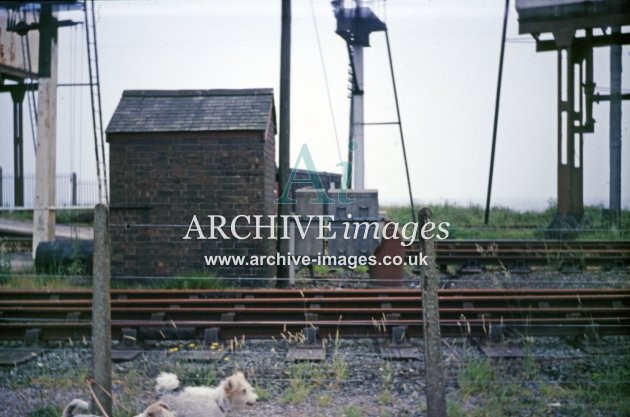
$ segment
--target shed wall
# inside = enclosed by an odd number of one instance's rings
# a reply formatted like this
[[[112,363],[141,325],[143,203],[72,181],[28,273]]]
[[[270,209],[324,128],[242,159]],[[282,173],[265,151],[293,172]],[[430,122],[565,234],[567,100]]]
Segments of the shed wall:
[[[207,267],[203,255],[275,255],[276,240],[224,240],[201,240],[197,239],[183,240],[194,214],[206,233],[209,229],[208,215],[222,215],[229,221],[237,215],[276,215],[275,196],[275,152],[274,133],[272,128],[265,131],[110,134],[111,212],[110,228],[112,244],[112,274],[116,276],[164,276],[208,272],[220,277],[267,278],[275,276],[275,266],[225,266]]]

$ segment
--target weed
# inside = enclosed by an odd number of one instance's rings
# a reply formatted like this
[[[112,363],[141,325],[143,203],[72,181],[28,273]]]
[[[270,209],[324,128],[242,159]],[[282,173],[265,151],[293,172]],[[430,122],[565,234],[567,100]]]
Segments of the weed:
[[[330,266],[326,265],[313,265],[313,273],[318,276],[325,276],[330,274],[332,268]]]
[[[4,246],[0,246],[0,285],[5,284],[9,279],[11,271],[11,265],[10,256],[4,248]]]
[[[172,289],[181,289],[185,290],[192,289],[221,289],[225,288],[225,284],[223,280],[210,273],[203,271],[194,271],[179,277],[175,277],[164,281],[160,284],[165,288]]]
[[[382,406],[388,406],[393,404],[393,399],[392,392],[387,388],[385,388],[380,394],[378,398],[378,403]]]
[[[381,378],[383,385],[386,389],[390,387],[393,382],[394,378],[394,371],[392,367],[392,365],[390,361],[386,361],[384,366],[378,369],[381,373]]]
[[[348,405],[344,410],[344,416],[347,417],[362,417],[366,414],[362,408],[355,405]]]
[[[595,359],[591,371],[586,373],[580,380],[584,382],[568,386],[567,395],[577,397],[598,410],[612,412],[618,411],[621,415],[630,415],[630,354],[626,354],[622,364],[612,364],[605,355]]]
[[[294,345],[301,344],[305,343],[307,339],[306,334],[305,336],[303,332],[298,332],[294,333],[290,331],[286,330],[282,332],[281,333],[281,338],[286,341],[289,345]]]
[[[335,335],[333,352],[332,357],[332,361],[330,367],[334,382],[335,386],[336,385],[346,380],[348,375],[348,366],[344,356],[340,354],[340,339],[339,330],[337,330]]]
[[[333,398],[331,394],[329,393],[325,393],[318,396],[317,396],[316,400],[316,404],[321,407],[329,407],[332,403]]]
[[[491,360],[487,359],[469,359],[464,368],[457,377],[460,388],[463,395],[468,397],[473,395],[489,393],[495,388],[496,376]]]
[[[364,265],[358,265],[354,270],[355,273],[365,274],[369,272],[369,267]]]
[[[67,277],[46,275],[24,274],[18,275],[8,275],[3,283],[0,279],[0,288],[9,289],[47,289],[52,290],[85,287],[86,285],[74,283],[70,282]]]
[[[57,417],[61,415],[62,411],[59,407],[53,406],[46,406],[42,408],[41,408],[30,413],[29,413],[27,417]]]
[[[313,389],[322,385],[324,381],[325,377],[324,375],[317,365],[309,362],[301,362],[293,365],[288,371],[289,381],[289,385],[285,391],[282,400],[284,403],[291,404],[298,404],[304,401],[309,396]]]
[[[529,378],[533,378],[538,375],[539,375],[540,371],[540,367],[538,363],[535,358],[531,349],[526,346],[524,350],[524,355],[521,360],[522,373],[523,373],[525,377]]]
[[[461,405],[456,402],[451,401],[447,401],[447,416],[450,417],[467,417],[468,413],[463,410]]]

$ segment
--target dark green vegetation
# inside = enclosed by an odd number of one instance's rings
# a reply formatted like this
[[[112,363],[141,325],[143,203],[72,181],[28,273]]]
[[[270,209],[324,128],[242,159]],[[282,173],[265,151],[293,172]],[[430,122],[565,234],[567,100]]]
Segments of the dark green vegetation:
[[[494,360],[477,356],[465,358],[457,377],[459,395],[449,402],[448,417],[547,416],[630,416],[630,358],[627,354],[617,353],[596,354],[580,359],[561,361],[550,358],[538,358],[527,354],[520,359]]]
[[[543,211],[520,211],[504,207],[495,207],[491,209],[489,224],[484,226],[484,208],[478,205],[460,206],[447,203],[439,204],[427,204],[433,213],[433,221],[437,223],[442,222],[450,222],[449,233],[449,239],[540,239],[545,238],[545,232],[554,219],[556,212],[556,205],[551,205]],[[585,208],[585,213],[578,228],[570,237],[582,240],[630,240],[630,210],[623,210],[619,219],[611,219],[603,207],[590,206]],[[409,207],[397,206],[387,206],[382,208],[393,221],[403,224],[411,221],[411,212]]]
[[[91,225],[93,222],[93,210],[86,210],[83,209],[79,210],[57,210],[56,221],[59,224],[80,224]],[[33,217],[33,210],[20,210],[18,211],[0,211],[0,217],[15,220],[32,221]]]

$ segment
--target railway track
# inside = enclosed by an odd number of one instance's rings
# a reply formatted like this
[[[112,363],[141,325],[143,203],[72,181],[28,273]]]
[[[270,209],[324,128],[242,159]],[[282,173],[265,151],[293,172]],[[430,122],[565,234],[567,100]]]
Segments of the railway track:
[[[457,265],[474,270],[490,265],[516,269],[527,268],[533,266],[545,266],[555,268],[574,268],[583,269],[591,266],[600,267],[606,269],[630,267],[630,241],[605,241],[601,240],[585,241],[541,240],[443,240],[436,242],[435,250],[436,254],[436,264],[443,267],[449,265]],[[407,256],[418,252],[418,245],[412,245],[407,251]]]
[[[521,269],[536,266],[542,266],[554,268],[572,268],[583,269],[587,267],[600,267],[605,269],[620,268],[626,268],[630,266],[630,241],[611,241],[607,240],[579,241],[551,240],[444,240],[435,242],[436,265],[443,267],[453,265],[465,268],[469,271],[474,271],[487,266],[499,266],[511,269]],[[0,249],[6,252],[30,251],[31,241],[29,237],[15,236],[0,237]],[[415,256],[419,250],[417,243],[406,247],[406,256]]]
[[[220,332],[220,338],[280,337],[284,334],[300,332],[305,327],[317,328],[322,337],[338,334],[348,337],[385,337],[396,327],[405,327],[408,336],[422,335],[422,299],[420,290],[401,289],[323,290],[112,290],[112,336],[119,339],[130,329],[138,340],[171,339],[204,339],[205,332],[210,329]],[[486,336],[499,333],[509,334],[571,336],[596,333],[602,335],[630,334],[630,289],[546,289],[542,290],[446,289],[439,292],[442,335],[447,336]],[[28,330],[36,329],[44,340],[80,339],[91,335],[91,291],[85,290],[43,291],[7,290],[0,293],[0,340],[21,340]]]

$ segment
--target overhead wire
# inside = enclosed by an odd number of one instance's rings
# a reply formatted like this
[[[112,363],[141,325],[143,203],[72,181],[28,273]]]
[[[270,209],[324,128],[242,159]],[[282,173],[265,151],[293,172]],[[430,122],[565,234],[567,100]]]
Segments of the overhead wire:
[[[321,44],[318,25],[316,16],[313,4],[313,0],[310,0],[310,5],[311,11],[319,54],[327,95],[329,109],[335,137],[336,144],[338,155],[340,162],[344,162],[341,155],[341,150],[336,121],[334,114],[330,89],[327,74],[323,52],[323,49]]]
[[[416,213],[412,190],[409,168],[407,155],[403,131],[398,97],[397,88],[394,71],[389,37],[387,28],[385,30],[385,34],[390,70],[394,95],[398,126],[402,149],[409,196],[410,202],[411,216],[414,222],[416,222]]]

